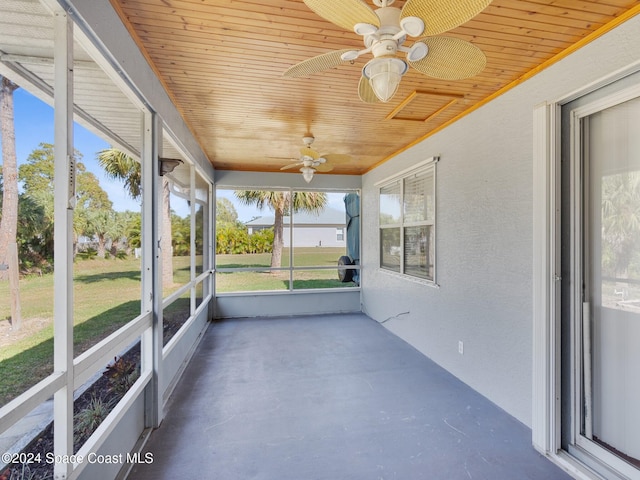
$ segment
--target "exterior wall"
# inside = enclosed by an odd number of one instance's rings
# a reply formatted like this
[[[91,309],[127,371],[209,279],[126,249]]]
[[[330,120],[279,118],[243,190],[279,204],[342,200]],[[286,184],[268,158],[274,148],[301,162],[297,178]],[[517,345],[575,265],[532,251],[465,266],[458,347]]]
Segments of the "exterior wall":
[[[360,312],[360,289],[350,288],[329,292],[303,292],[281,293],[256,293],[221,295],[216,298],[216,305],[215,318],[269,317],[295,315],[311,315]]]
[[[294,228],[294,245],[297,247],[345,247],[346,225],[336,226],[301,227],[299,226]],[[290,228],[286,225],[283,229],[284,247],[290,247]],[[248,227],[248,233],[250,234],[263,228],[269,227]],[[338,241],[337,232],[337,228],[342,228],[343,239]]]
[[[163,350],[163,367],[161,383],[162,387],[163,403],[163,408],[167,411],[169,398],[175,387],[208,326],[209,315],[208,314],[208,308],[205,306],[199,310],[191,321],[191,325],[179,337],[177,334]]]
[[[337,240],[337,227],[330,227],[294,227],[294,245],[297,247],[345,247],[345,240]],[[283,233],[284,234],[285,246],[289,246],[289,228],[285,226]],[[344,237],[346,235],[346,227],[343,226]]]
[[[532,369],[532,300],[533,250],[532,246],[533,190],[533,109],[540,103],[565,97],[616,72],[640,61],[640,17],[635,17],[450,126],[400,154],[363,177],[362,209],[363,213],[362,295],[363,311],[395,333],[527,425],[531,427]],[[433,155],[441,156],[437,168],[437,288],[378,270],[378,190],[375,184]],[[464,341],[464,355],[458,353],[458,341]]]
[[[128,471],[131,465],[126,462],[128,452],[129,458],[133,458],[133,454],[137,452],[141,435],[144,429],[144,396],[140,395],[133,403],[120,422],[115,425],[111,434],[95,453],[95,458],[112,458],[118,460],[114,463],[98,462],[90,463],[88,462],[78,477],[81,480],[109,479],[116,478]],[[122,458],[122,462],[118,461]]]

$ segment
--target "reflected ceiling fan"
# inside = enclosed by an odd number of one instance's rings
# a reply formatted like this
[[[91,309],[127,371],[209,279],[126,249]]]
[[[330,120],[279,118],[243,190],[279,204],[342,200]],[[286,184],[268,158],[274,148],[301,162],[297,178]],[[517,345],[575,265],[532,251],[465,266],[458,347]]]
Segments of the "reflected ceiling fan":
[[[310,135],[302,137],[304,145],[300,150],[300,159],[294,163],[284,166],[279,170],[285,170],[298,167],[302,173],[305,181],[308,183],[312,180],[315,172],[328,172],[333,170],[333,164],[348,163],[351,159],[350,155],[338,154],[327,154],[321,155],[315,150],[310,147],[314,141],[314,137]]]
[[[401,78],[410,66],[422,74],[445,80],[458,80],[474,76],[484,69],[487,59],[480,49],[471,43],[457,38],[445,36],[435,36],[459,26],[474,17],[490,4],[492,0],[407,0],[402,9],[391,6],[396,0],[372,0],[378,9],[374,10],[362,0],[304,0],[305,4],[317,14],[338,26],[350,30],[363,37],[365,49],[361,50],[346,49],[329,52],[303,61],[285,70],[284,77],[302,77],[338,66],[343,62],[353,62],[363,54],[372,53],[374,58],[364,66],[359,85],[359,97],[364,103],[388,102],[396,92]],[[404,45],[407,37],[420,37],[410,48]],[[397,52],[406,53],[406,61],[397,56]]]

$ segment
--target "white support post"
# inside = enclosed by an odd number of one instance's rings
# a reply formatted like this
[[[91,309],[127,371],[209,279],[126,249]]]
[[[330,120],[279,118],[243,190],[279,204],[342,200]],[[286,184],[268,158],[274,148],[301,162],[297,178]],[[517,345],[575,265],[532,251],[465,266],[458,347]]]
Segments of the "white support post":
[[[65,386],[54,394],[54,453],[57,459],[73,454],[73,267],[73,215],[75,204],[76,165],[73,153],[73,24],[65,11],[57,10],[54,14],[54,161],[54,265],[54,371],[65,375]],[[54,478],[59,479],[68,478],[72,472],[73,462],[54,463]]]
[[[210,271],[209,293],[211,294],[211,299],[208,308],[208,319],[214,319],[216,315],[216,275],[215,271],[216,267],[215,259],[216,229],[216,224],[215,219],[217,214],[216,207],[216,200],[217,194],[215,185],[212,183],[209,187],[209,202],[206,214],[209,220],[209,227],[207,231],[210,233],[207,247],[209,254],[209,258],[207,263],[207,267]]]
[[[161,424],[163,412],[162,397],[162,350],[163,346],[162,331],[162,262],[160,257],[159,238],[161,226],[160,210],[162,203],[160,197],[162,193],[162,178],[159,174],[159,148],[162,128],[157,114],[145,112],[143,116],[143,138],[141,160],[143,194],[142,213],[142,310],[152,312],[152,328],[147,330],[142,337],[142,371],[152,371],[152,379],[147,386],[145,396],[145,427],[156,428]]]
[[[558,106],[554,104],[543,104],[534,109],[533,182],[534,189],[533,246],[533,350],[532,440],[533,446],[543,454],[555,454],[559,446],[559,412],[558,381],[559,335],[558,314],[560,281],[559,248],[559,207],[557,203],[559,196],[559,180],[557,156],[558,151],[556,130],[558,123]]]
[[[289,291],[293,291],[295,278],[294,277],[294,259],[293,255],[294,249],[294,240],[293,233],[295,218],[295,213],[293,208],[294,198],[295,193],[291,187],[288,191],[289,197],[289,208],[290,212],[289,217],[289,281]]]
[[[196,210],[196,174],[194,165],[190,165],[190,188],[189,192],[190,202],[190,281],[192,285],[190,299],[190,316],[194,314],[196,309],[196,288],[195,284],[196,272]]]
[[[210,306],[214,304],[215,299],[213,295],[214,281],[213,272],[213,260],[215,253],[215,240],[214,221],[215,215],[213,210],[215,202],[214,192],[212,184],[208,184],[208,198],[207,207],[203,213],[204,220],[203,223],[203,231],[206,232],[207,240],[203,246],[203,265],[205,270],[210,273],[206,281],[203,291],[203,298],[210,294],[212,295],[210,302],[209,315],[210,320],[213,316],[213,310]]]

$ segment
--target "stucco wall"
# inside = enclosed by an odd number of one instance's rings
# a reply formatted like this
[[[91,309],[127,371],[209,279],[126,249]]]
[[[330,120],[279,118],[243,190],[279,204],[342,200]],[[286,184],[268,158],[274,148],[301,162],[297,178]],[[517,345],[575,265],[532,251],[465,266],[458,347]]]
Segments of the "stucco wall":
[[[636,17],[440,132],[401,154],[363,177],[363,252],[362,291],[363,311],[395,333],[527,425],[531,426],[532,360],[532,221],[533,209],[532,190],[533,108],[542,102],[560,100],[640,60],[640,17]],[[378,269],[378,191],[376,183],[433,155],[440,155],[437,171],[437,288],[411,281]],[[464,341],[464,355],[458,353],[458,341]]]

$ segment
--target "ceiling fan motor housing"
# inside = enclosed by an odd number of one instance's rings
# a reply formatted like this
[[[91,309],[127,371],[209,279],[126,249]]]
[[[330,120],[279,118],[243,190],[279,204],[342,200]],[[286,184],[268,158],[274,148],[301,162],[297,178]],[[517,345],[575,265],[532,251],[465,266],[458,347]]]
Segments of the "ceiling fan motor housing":
[[[384,34],[389,34],[394,35],[401,31],[400,23],[401,9],[394,7],[383,7],[375,10],[375,13],[378,17],[380,21],[380,26],[377,33]]]
[[[403,30],[399,27],[401,10],[394,7],[384,7],[375,11],[380,21],[380,26],[375,33],[364,36],[365,47],[370,48],[374,57],[395,55],[399,46],[405,41],[407,35],[403,35],[399,38],[393,38]]]

